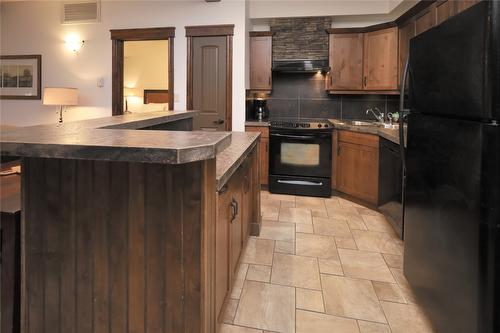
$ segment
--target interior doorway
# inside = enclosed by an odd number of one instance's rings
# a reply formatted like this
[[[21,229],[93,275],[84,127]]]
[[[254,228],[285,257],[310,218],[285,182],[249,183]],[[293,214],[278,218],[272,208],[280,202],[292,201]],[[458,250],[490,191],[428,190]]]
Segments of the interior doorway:
[[[194,118],[194,128],[199,130],[216,131],[230,131],[232,120],[232,37],[234,33],[234,25],[215,25],[210,26],[194,26],[186,27],[186,31],[188,50],[187,87],[187,109],[201,112]]]
[[[142,112],[147,110],[156,111],[165,109],[174,110],[174,76],[173,72],[174,60],[174,47],[175,27],[166,27],[164,28],[151,28],[111,30],[112,48],[112,115],[123,115],[126,109]],[[163,54],[165,58],[156,66],[163,69],[163,74],[157,75],[152,79],[142,80],[140,76],[148,72],[158,74],[159,70],[155,72],[154,68],[144,67],[152,59],[145,59],[148,55],[140,49],[149,45]],[[143,44],[137,42],[151,42]],[[127,50],[127,58],[124,56]]]

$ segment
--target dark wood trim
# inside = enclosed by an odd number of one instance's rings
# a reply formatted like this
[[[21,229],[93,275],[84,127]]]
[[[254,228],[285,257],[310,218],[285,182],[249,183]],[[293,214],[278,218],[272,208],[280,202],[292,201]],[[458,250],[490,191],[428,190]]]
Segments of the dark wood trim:
[[[186,37],[191,37],[214,36],[230,36],[234,35],[234,24],[227,24],[223,25],[212,25],[190,26],[185,26],[186,32]]]
[[[174,85],[174,49],[175,27],[165,27],[161,28],[148,28],[126,29],[116,29],[110,30],[113,50],[112,53],[112,115],[123,115],[123,74],[124,52],[124,41],[130,41],[165,40],[169,41],[168,49],[169,65],[168,70],[169,110],[174,110],[174,98],[175,94]]]
[[[269,31],[251,31],[250,33],[249,31],[249,36],[252,37],[262,37],[273,36],[274,34],[273,32]]]
[[[436,0],[423,0],[421,1],[420,1],[407,11],[395,20],[395,22],[398,26],[401,25],[418,14],[419,13],[436,2]]]
[[[226,63],[227,67],[226,72],[226,126],[226,131],[232,131],[232,85],[233,79],[232,81],[233,74],[232,76],[233,60],[233,36],[231,35],[226,37],[227,45],[227,53],[226,51],[227,58]]]
[[[37,62],[37,94],[33,96],[13,95],[0,95],[0,99],[21,100],[41,100],[42,70],[42,64],[41,55],[1,55],[0,59],[35,59]]]
[[[192,53],[192,37],[187,37],[187,88],[186,109],[188,110],[192,110],[193,108],[193,84],[192,79],[193,71],[192,66],[193,68],[192,60],[193,62]]]
[[[170,94],[168,89],[144,89],[143,94],[143,104],[148,104],[150,103],[148,100],[150,94],[167,94],[167,104],[170,99]]]
[[[123,95],[124,87],[123,83],[124,75],[124,40],[114,39],[112,42],[112,116],[123,114]]]
[[[389,22],[387,22],[379,24],[363,27],[347,28],[332,28],[326,29],[327,33],[332,34],[354,33],[363,33],[375,31],[389,28],[397,26],[395,25],[397,24],[393,21]]]
[[[148,28],[126,29],[114,29],[110,30],[111,35],[111,39],[115,40],[115,39],[131,41],[150,40],[160,40],[167,39],[175,37],[175,27],[159,27],[157,28]]]

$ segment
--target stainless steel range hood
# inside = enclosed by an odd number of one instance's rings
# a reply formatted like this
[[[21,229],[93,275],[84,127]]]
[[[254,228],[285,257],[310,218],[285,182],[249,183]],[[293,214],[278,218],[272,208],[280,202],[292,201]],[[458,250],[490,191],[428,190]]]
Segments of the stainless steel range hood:
[[[305,73],[328,72],[329,70],[328,59],[319,60],[299,59],[292,59],[290,60],[273,60],[272,70],[275,72],[290,73]]]

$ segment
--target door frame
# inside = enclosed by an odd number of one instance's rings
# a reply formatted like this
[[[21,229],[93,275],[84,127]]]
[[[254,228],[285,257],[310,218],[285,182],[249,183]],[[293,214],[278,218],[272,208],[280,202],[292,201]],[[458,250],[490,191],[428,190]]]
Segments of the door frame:
[[[174,110],[174,47],[175,27],[160,27],[158,28],[119,29],[114,29],[110,30],[112,42],[112,115],[123,115],[123,110],[124,98],[123,94],[124,88],[123,82],[124,74],[124,41],[130,41],[166,40],[168,40],[168,60],[169,64],[168,71],[168,85],[169,95],[168,110]]]
[[[226,131],[231,131],[232,127],[232,82],[233,46],[234,24],[227,24],[223,25],[212,25],[190,26],[185,26],[187,41],[187,87],[186,106],[187,110],[193,110],[193,81],[192,77],[193,73],[192,41],[192,37],[220,36],[226,37],[226,44],[227,48],[226,57],[226,105],[225,128]]]

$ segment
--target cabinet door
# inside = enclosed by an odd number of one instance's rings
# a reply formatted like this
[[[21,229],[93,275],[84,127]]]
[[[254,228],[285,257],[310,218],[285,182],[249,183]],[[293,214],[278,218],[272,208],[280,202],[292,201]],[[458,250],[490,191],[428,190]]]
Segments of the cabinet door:
[[[445,21],[450,17],[454,15],[454,9],[455,11],[454,5],[452,0],[440,0],[436,2],[435,12],[436,10],[436,25],[438,25]]]
[[[242,247],[242,178],[242,171],[240,168],[231,178],[229,182],[230,202],[230,215],[229,219],[230,223],[230,258],[231,276],[235,274]]]
[[[424,32],[429,29],[435,25],[435,11],[434,11],[430,9],[416,18],[416,35],[418,35]]]
[[[455,2],[455,10],[457,14],[467,9],[480,1],[480,0],[465,1],[463,0],[458,0],[456,1]]]
[[[399,68],[398,85],[400,86],[404,72],[404,67],[409,54],[410,39],[415,36],[415,21],[411,20],[400,27],[399,32],[399,59],[398,64]]]
[[[272,90],[272,36],[260,36],[258,37],[250,37],[250,86],[252,90]]]
[[[377,204],[378,198],[378,149],[373,147],[343,142],[338,142],[338,162],[337,164],[338,168],[337,189],[340,191],[375,204]]]
[[[397,90],[398,78],[398,61],[397,57],[398,49],[398,32],[396,27],[365,33],[364,38],[364,90]]]
[[[219,315],[223,305],[226,296],[231,286],[231,280],[229,256],[230,236],[230,201],[231,199],[228,186],[227,185],[222,188],[217,197],[217,208],[216,231],[215,235],[216,239],[215,244],[215,297],[216,315]]]
[[[330,90],[362,90],[363,86],[362,82],[363,78],[363,67],[362,63],[363,59],[363,33],[358,33],[354,34],[330,34],[330,52],[329,56],[330,62]]]
[[[261,171],[260,173],[261,177],[261,181],[260,179],[261,184],[267,185],[268,183],[269,169],[269,138],[265,138],[263,137],[261,138],[260,149],[260,155]]]

